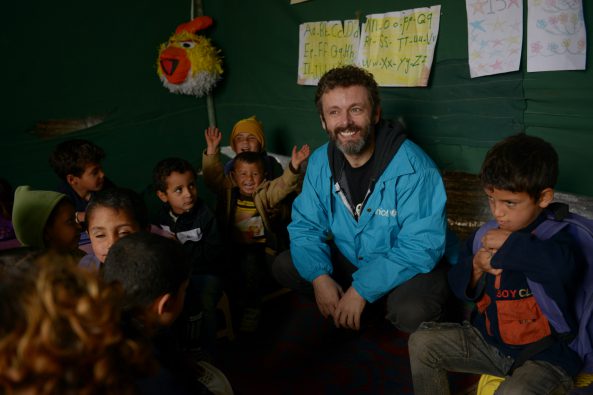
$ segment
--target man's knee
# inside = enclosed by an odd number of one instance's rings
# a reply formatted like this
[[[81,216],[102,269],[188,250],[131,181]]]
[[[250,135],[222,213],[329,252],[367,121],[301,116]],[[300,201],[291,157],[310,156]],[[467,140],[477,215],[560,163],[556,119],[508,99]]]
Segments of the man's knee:
[[[422,322],[433,321],[438,321],[442,318],[443,312],[443,306],[433,301],[416,298],[411,298],[407,300],[388,301],[388,309],[386,318],[397,328],[402,331],[409,333],[414,332]]]

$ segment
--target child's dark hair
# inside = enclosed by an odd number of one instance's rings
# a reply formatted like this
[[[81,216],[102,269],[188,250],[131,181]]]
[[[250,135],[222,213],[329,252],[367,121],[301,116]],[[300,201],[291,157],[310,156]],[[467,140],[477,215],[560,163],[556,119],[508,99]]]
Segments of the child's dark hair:
[[[186,257],[180,244],[171,239],[147,232],[136,232],[118,240],[110,249],[107,257],[101,269],[104,280],[111,282],[117,281],[122,285],[125,295],[122,307],[126,310],[131,310],[139,307],[146,308],[160,296],[169,293],[176,295],[182,284],[189,279],[191,267],[190,262]]]
[[[95,211],[98,207],[107,207],[116,210],[125,212],[138,224],[141,229],[149,229],[150,225],[150,221],[148,211],[146,204],[140,195],[131,189],[118,187],[114,187],[99,191],[93,195],[86,209],[86,223],[88,224]]]
[[[193,174],[194,178],[197,178],[196,170],[191,164],[190,162],[184,159],[176,157],[171,157],[159,161],[153,170],[153,181],[155,190],[163,192],[166,192],[167,188],[167,179],[174,171],[182,174],[189,171]]]
[[[236,155],[233,160],[233,171],[237,163],[241,162],[249,164],[258,164],[264,172],[266,168],[265,163],[264,155],[260,152],[255,152],[245,151]]]
[[[484,188],[493,188],[515,192],[526,192],[535,202],[539,200],[541,192],[547,188],[554,188],[558,177],[558,156],[552,145],[540,138],[523,134],[518,134],[506,138],[496,144],[488,151],[480,172],[480,178]]]
[[[325,73],[318,82],[315,98],[315,102],[319,113],[323,118],[323,112],[321,98],[324,94],[338,87],[346,88],[352,86],[360,85],[366,88],[373,113],[374,113],[380,104],[380,99],[378,86],[372,74],[364,69],[351,65],[348,65],[332,69]]]
[[[104,151],[98,146],[88,140],[78,139],[71,139],[63,142],[56,146],[49,159],[49,163],[54,171],[60,178],[65,180],[69,174],[79,177],[83,174],[87,165],[92,164],[99,164],[105,157]]]

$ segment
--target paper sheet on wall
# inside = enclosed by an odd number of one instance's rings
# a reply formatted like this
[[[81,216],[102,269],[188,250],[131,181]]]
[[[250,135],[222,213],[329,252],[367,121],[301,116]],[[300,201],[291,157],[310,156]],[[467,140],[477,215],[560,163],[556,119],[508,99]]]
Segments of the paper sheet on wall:
[[[426,86],[430,75],[438,33],[440,17],[440,5],[429,7],[389,13],[367,15],[367,21],[362,25],[357,64],[371,72],[380,86]]]
[[[316,85],[320,77],[327,71],[335,67],[350,64],[354,64],[359,46],[360,29],[358,20],[346,20],[343,24],[339,21],[310,22],[301,24],[299,30],[299,47],[298,84],[305,85]]]
[[[581,0],[529,0],[528,4],[527,59],[527,72],[566,70],[582,70],[586,68],[586,31]]]
[[[523,21],[523,0],[466,0],[466,6],[468,25],[468,55],[471,78],[515,71],[519,69],[521,58]]]

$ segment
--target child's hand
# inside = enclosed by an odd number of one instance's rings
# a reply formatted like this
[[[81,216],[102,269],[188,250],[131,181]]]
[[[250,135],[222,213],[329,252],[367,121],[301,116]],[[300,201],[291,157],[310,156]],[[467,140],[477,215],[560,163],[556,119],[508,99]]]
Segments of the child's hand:
[[[491,229],[482,237],[481,242],[485,249],[490,250],[496,250],[500,249],[512,232],[506,230],[498,229]]]
[[[493,256],[497,251],[484,248],[480,248],[474,256],[473,261],[474,274],[485,272],[495,275],[502,273],[502,269],[496,269],[491,266],[491,260]]]
[[[217,153],[220,142],[222,138],[222,134],[220,132],[217,127],[209,126],[205,131],[205,137],[207,145],[206,155],[213,155]]]
[[[293,145],[291,160],[291,164],[294,170],[299,170],[301,164],[309,157],[310,153],[310,147],[306,144],[301,147],[301,149],[297,151],[297,147]]]

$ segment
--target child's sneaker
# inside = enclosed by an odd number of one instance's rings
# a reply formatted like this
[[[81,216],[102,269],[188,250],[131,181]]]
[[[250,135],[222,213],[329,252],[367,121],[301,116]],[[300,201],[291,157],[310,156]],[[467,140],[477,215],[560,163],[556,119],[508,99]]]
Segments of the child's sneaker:
[[[259,324],[260,314],[261,316],[261,310],[258,308],[244,308],[243,313],[239,329],[242,332],[248,333],[252,333],[256,331]]]

